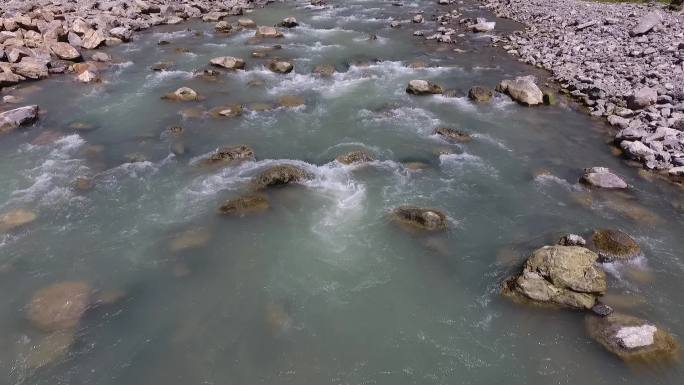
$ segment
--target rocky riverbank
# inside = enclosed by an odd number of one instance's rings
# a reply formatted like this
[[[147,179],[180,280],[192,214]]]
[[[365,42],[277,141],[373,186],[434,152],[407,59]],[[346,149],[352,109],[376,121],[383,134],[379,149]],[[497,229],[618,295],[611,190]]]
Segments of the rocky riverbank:
[[[49,1],[45,0],[12,0],[0,3],[0,88],[15,85],[26,80],[36,80],[46,78],[51,74],[71,71],[79,74],[78,80],[86,82],[96,79],[95,70],[97,66],[88,64],[79,66],[73,64],[85,61],[99,62],[108,61],[108,55],[93,51],[100,47],[117,45],[130,40],[135,32],[159,25],[180,23],[187,19],[200,18],[208,22],[219,22],[227,16],[242,15],[245,10],[267,2],[258,0],[121,0],[110,1],[78,0]],[[7,98],[4,102],[11,102],[11,97]]]
[[[676,177],[684,176],[684,14],[669,9],[662,4],[603,3],[574,0],[486,0],[483,5],[499,17],[511,19],[525,24],[527,28],[504,37],[495,37],[494,42],[522,61],[551,71],[564,92],[586,105],[593,116],[604,117],[618,130],[614,140],[627,158],[640,162],[648,169],[660,170]]]

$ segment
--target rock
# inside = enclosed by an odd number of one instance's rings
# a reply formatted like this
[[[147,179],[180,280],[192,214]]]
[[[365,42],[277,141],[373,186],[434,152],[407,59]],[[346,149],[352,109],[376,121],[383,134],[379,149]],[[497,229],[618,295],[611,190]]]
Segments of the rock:
[[[94,188],[94,183],[92,179],[84,176],[79,176],[72,182],[72,186],[75,190],[83,192],[91,190]]]
[[[235,105],[229,105],[216,107],[210,110],[209,114],[215,117],[228,117],[230,118],[239,116],[242,114],[243,108],[241,105],[233,104]]]
[[[630,36],[637,36],[645,34],[652,30],[655,27],[661,24],[663,20],[663,16],[658,12],[652,12],[643,16],[638,20],[637,24],[630,32]]]
[[[621,129],[625,129],[629,127],[630,120],[616,115],[611,115],[607,117],[608,122],[613,126],[617,127]]]
[[[580,177],[580,182],[592,186],[607,189],[626,189],[628,186],[626,182],[621,178],[613,173],[608,168],[602,167],[593,167],[584,170],[584,174]]]
[[[603,262],[622,261],[632,259],[642,254],[640,247],[629,235],[619,230],[603,229],[596,229],[592,235],[592,243],[590,248],[598,253],[599,257],[599,262]]]
[[[162,61],[164,62],[159,62],[155,64],[151,67],[151,70],[156,71],[166,71],[173,67],[174,63],[175,62],[167,61]]]
[[[36,105],[30,105],[3,112],[0,112],[0,134],[12,131],[15,129],[33,122],[38,118],[39,107]]]
[[[0,72],[0,88],[12,86],[18,84],[21,80],[25,80],[24,79],[23,77],[10,72]]]
[[[568,234],[562,237],[561,237],[559,241],[558,240],[558,245],[565,246],[585,246],[586,242],[584,238],[578,235],[574,234]]]
[[[16,229],[24,226],[34,221],[38,217],[35,213],[31,211],[23,209],[15,209],[0,215],[0,231],[8,231]]]
[[[626,361],[639,361],[654,363],[658,361],[671,359],[675,357],[678,349],[676,342],[670,334],[645,320],[619,313],[614,313],[605,317],[587,316],[586,325],[589,335],[612,353]]]
[[[233,146],[224,146],[220,147],[211,155],[207,159],[203,161],[203,164],[209,165],[222,164],[233,164],[238,162],[254,160],[255,156],[254,150],[250,147],[246,145],[237,145]]]
[[[581,309],[591,309],[596,303],[597,297],[605,293],[607,287],[605,273],[595,265],[598,255],[588,249],[577,246],[545,246],[533,252],[524,264],[523,271],[518,275],[511,278],[504,283],[502,293],[514,299],[530,301],[534,303],[549,304]]]
[[[365,163],[370,162],[374,160],[372,156],[368,152],[361,150],[357,150],[348,153],[337,156],[336,159],[339,163],[346,165]]]
[[[245,61],[241,59],[235,57],[225,56],[217,57],[210,60],[210,64],[216,66],[221,67],[232,70],[243,69],[245,68]]]
[[[293,28],[299,25],[299,24],[295,18],[293,17],[288,17],[284,19],[283,19],[279,25],[286,28]]]
[[[107,54],[103,52],[96,52],[91,55],[91,60],[95,62],[104,63],[111,62],[112,58]]]
[[[305,105],[305,100],[303,97],[294,95],[286,95],[279,98],[278,99],[278,103],[281,107],[290,108],[295,108],[300,107]]]
[[[269,202],[266,196],[262,194],[251,194],[226,201],[219,209],[219,213],[226,215],[241,215],[252,212],[265,210],[269,208]]]
[[[55,332],[43,337],[36,343],[31,345],[31,349],[25,356],[25,362],[27,367],[31,369],[38,369],[62,360],[68,353],[75,340],[75,335],[73,330]]]
[[[282,37],[284,36],[282,32],[278,31],[275,27],[263,26],[258,26],[255,35],[255,37],[260,38],[277,38]]]
[[[602,303],[598,303],[593,307],[592,307],[591,311],[595,314],[602,317],[606,317],[614,312],[613,308],[608,305]]]
[[[105,41],[105,37],[101,31],[91,29],[86,32],[83,37],[81,46],[86,49],[95,49],[102,45]]]
[[[680,166],[676,167],[673,167],[669,169],[668,170],[668,174],[672,176],[684,176],[684,166]]]
[[[78,60],[81,56],[77,49],[68,43],[61,42],[57,42],[50,45],[51,50],[55,55],[61,59],[66,60]]]
[[[444,91],[441,87],[429,81],[423,80],[411,80],[406,88],[406,92],[413,95],[421,95],[440,94]]]
[[[89,284],[81,281],[67,281],[54,284],[39,290],[35,293],[28,307],[27,317],[33,326],[44,331],[57,331],[74,329],[78,324],[81,318],[85,312],[90,302],[91,289]]]
[[[423,208],[412,206],[402,206],[395,209],[392,213],[392,219],[399,223],[420,229],[430,231],[443,230],[447,228],[448,224],[446,215],[440,211],[435,209]]]
[[[628,107],[633,110],[637,110],[645,108],[656,103],[657,99],[657,91],[654,89],[649,87],[645,87],[635,91],[634,93],[627,98]]]
[[[468,95],[469,98],[478,102],[485,102],[490,101],[493,95],[493,91],[486,87],[478,86],[474,86],[469,90]]]
[[[200,248],[206,245],[211,238],[211,234],[207,228],[198,228],[185,231],[177,235],[171,242],[169,248],[171,252],[180,252]]]
[[[251,19],[247,18],[241,18],[237,20],[238,25],[244,28],[254,28],[256,27],[256,23]]]
[[[497,87],[497,91],[508,94],[512,99],[524,105],[531,106],[541,104],[543,103],[543,93],[537,86],[534,81],[533,77],[529,76],[524,77],[519,77],[514,80],[503,80]]]
[[[109,35],[116,38],[120,39],[123,41],[129,41],[132,35],[132,30],[126,27],[116,27],[109,30]]]
[[[187,87],[182,87],[171,93],[166,95],[162,97],[164,99],[180,101],[196,101],[200,99],[199,94],[191,88]]]
[[[482,21],[484,22],[479,22],[475,24],[471,27],[474,32],[489,32],[494,30],[496,23],[494,22],[490,22]]]
[[[556,93],[551,91],[544,91],[543,94],[543,101],[544,105],[548,105],[550,106],[555,105],[558,103],[556,95]]]
[[[230,33],[232,30],[232,26],[226,21],[219,21],[219,22],[215,24],[214,30],[217,32],[222,33]]]
[[[442,138],[448,141],[453,142],[467,142],[472,140],[472,136],[468,133],[457,129],[445,127],[438,127],[434,132],[434,134],[438,135]]]
[[[281,60],[274,60],[274,61],[269,62],[268,67],[272,72],[284,74],[290,73],[293,70],[294,66],[293,64],[287,61]]]
[[[80,73],[76,78],[79,82],[85,83],[89,83],[94,82],[98,80],[98,78],[96,74],[88,70],[85,71]]]
[[[629,157],[636,160],[646,161],[655,160],[655,151],[639,141],[631,141],[625,140],[620,143],[620,146]]]
[[[419,24],[424,22],[424,18],[421,14],[417,14],[412,18],[412,22],[415,23]]]
[[[27,57],[23,57],[19,63],[15,63],[12,67],[12,71],[16,74],[20,75],[26,78],[35,80],[47,78],[49,74],[48,68],[45,62],[34,58]]]
[[[315,66],[312,72],[313,74],[321,76],[328,77],[332,76],[336,71],[336,69],[334,65],[330,64],[320,64]]]
[[[252,181],[252,187],[255,189],[262,189],[268,187],[277,186],[300,182],[310,178],[310,174],[301,168],[293,165],[279,165],[273,166],[259,173]]]

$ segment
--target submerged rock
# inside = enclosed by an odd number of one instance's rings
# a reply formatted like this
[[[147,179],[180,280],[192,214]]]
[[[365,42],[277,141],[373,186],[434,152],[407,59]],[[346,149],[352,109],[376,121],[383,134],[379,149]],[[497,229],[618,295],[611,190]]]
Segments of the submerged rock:
[[[313,74],[321,76],[329,77],[333,75],[336,71],[336,69],[334,65],[330,64],[318,64],[320,65],[316,65],[312,71]]]
[[[198,93],[192,89],[188,87],[181,87],[172,93],[164,95],[161,99],[165,99],[179,101],[196,101],[200,99],[200,97]]]
[[[253,149],[246,145],[237,145],[233,146],[224,146],[220,147],[202,163],[211,165],[219,163],[231,163],[255,159],[255,154]]]
[[[406,92],[413,95],[422,95],[439,94],[443,93],[443,89],[439,86],[429,81],[425,80],[411,80],[406,88]]]
[[[276,165],[265,170],[258,174],[252,181],[252,186],[256,189],[260,189],[273,186],[285,185],[292,183],[301,182],[311,177],[310,174],[301,168],[293,165]]]
[[[543,93],[535,83],[533,76],[526,76],[524,77],[519,77],[514,80],[503,80],[497,87],[497,91],[508,94],[512,99],[524,105],[532,106],[542,104],[543,102]]]
[[[586,316],[586,327],[590,336],[612,353],[626,361],[639,361],[653,363],[663,360],[675,359],[678,349],[676,341],[669,333],[643,319],[619,313],[614,313],[604,317]]]
[[[171,69],[174,65],[174,62],[170,61],[163,61],[157,63],[150,67],[151,70],[156,71],[167,71]]]
[[[490,100],[493,96],[493,91],[487,87],[479,86],[474,86],[469,90],[468,95],[469,98],[478,102],[486,102]]]
[[[627,183],[621,178],[610,171],[610,169],[603,167],[592,167],[584,170],[584,174],[580,177],[580,182],[584,183],[591,186],[607,189],[624,189],[628,187]]]
[[[286,61],[282,60],[272,60],[268,65],[268,67],[272,72],[284,74],[290,73],[293,70],[294,66],[291,62]]]
[[[523,270],[520,274],[509,279],[503,285],[502,293],[510,298],[545,304],[549,304],[581,309],[591,309],[596,303],[598,297],[606,292],[606,277],[604,272],[595,265],[599,255],[585,248],[576,246],[545,246],[534,251],[524,264]]]
[[[10,132],[19,127],[34,122],[38,117],[39,109],[37,105],[32,105],[28,106],[22,107],[0,113],[0,133]]]
[[[267,197],[262,194],[250,194],[229,200],[220,206],[219,213],[227,215],[244,214],[252,212],[265,210],[269,208],[269,202]]]
[[[374,160],[372,156],[368,152],[361,150],[357,150],[348,153],[337,156],[336,159],[338,162],[347,165],[356,164],[370,162]]]
[[[289,28],[293,28],[299,25],[299,24],[296,19],[297,18],[292,17],[288,17],[284,19],[278,24],[282,27]]]
[[[256,23],[251,19],[247,18],[241,18],[237,20],[237,24],[241,27],[246,28],[254,28],[256,27]]]
[[[16,229],[26,225],[34,221],[38,217],[35,213],[31,211],[23,209],[15,209],[0,215],[0,231],[7,231]]]
[[[559,242],[558,240],[558,245],[565,246],[585,246],[586,244],[586,240],[582,237],[578,235],[574,234],[567,234],[560,238]]]
[[[302,106],[306,105],[305,104],[305,100],[303,97],[294,95],[286,95],[279,98],[278,99],[278,103],[281,107],[290,108],[294,108]]]
[[[448,226],[447,218],[444,213],[436,209],[422,208],[414,206],[403,206],[395,209],[392,214],[392,219],[400,223],[421,229],[433,231],[438,230],[445,230]]]
[[[171,242],[169,248],[171,252],[179,252],[202,247],[206,245],[211,238],[211,232],[206,228],[199,228],[185,231],[177,235]]]
[[[282,37],[284,36],[282,32],[278,31],[275,27],[265,26],[258,26],[256,31],[255,33],[255,37],[262,38],[277,38]]]
[[[467,142],[472,140],[472,135],[466,132],[457,129],[445,127],[438,127],[434,132],[435,134],[448,141],[453,142]]]
[[[63,359],[68,353],[75,340],[75,335],[73,330],[68,330],[64,331],[58,331],[43,337],[36,343],[31,345],[30,351],[26,354],[26,366],[31,369],[36,369],[50,365]]]
[[[221,67],[232,70],[243,69],[245,68],[245,61],[241,59],[235,57],[227,56],[223,56],[221,57],[217,57],[210,60],[210,64],[216,66]]]
[[[233,105],[229,105],[212,108],[209,112],[209,114],[215,117],[236,117],[242,115],[243,107],[240,105],[235,104]]]
[[[641,255],[641,248],[632,237],[622,231],[609,229],[598,229],[593,232],[591,248],[598,253],[600,262],[606,262],[628,260]]]
[[[91,288],[88,283],[80,281],[67,281],[54,284],[39,290],[35,293],[28,307],[28,312],[27,316],[32,325],[40,330],[49,331],[57,331],[74,329],[78,324],[81,318],[85,312],[90,302]]]

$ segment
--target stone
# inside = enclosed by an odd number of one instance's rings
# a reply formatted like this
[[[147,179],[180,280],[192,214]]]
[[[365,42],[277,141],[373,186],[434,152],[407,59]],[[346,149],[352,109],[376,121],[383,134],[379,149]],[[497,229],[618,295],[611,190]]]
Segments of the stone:
[[[585,169],[583,174],[580,178],[580,182],[581,182],[590,186],[608,189],[626,189],[628,186],[626,182],[607,168],[603,167],[593,167],[591,168]]]
[[[25,78],[19,75],[9,72],[0,72],[0,88],[12,86],[17,84],[21,81],[25,79]]]
[[[199,228],[195,229],[191,229],[178,234],[174,237],[169,246],[170,252],[181,252],[200,248],[206,245],[211,238],[211,234],[207,228]]]
[[[298,107],[305,106],[305,100],[303,97],[294,95],[286,95],[278,98],[278,103],[281,107],[290,108],[296,108]]]
[[[424,95],[439,94],[443,93],[443,89],[439,86],[429,81],[425,80],[411,80],[406,88],[406,92],[413,95]]]
[[[221,57],[217,57],[210,60],[210,64],[216,66],[221,67],[232,70],[245,69],[245,61],[241,59],[235,57],[227,56],[223,56]]]
[[[77,49],[68,43],[61,42],[57,42],[50,45],[51,50],[55,55],[61,59],[66,60],[78,60],[81,56]]]
[[[577,246],[561,246],[545,246],[533,252],[524,264],[523,271],[518,275],[508,279],[503,286],[502,293],[515,300],[580,309],[590,309],[596,305],[597,299],[600,295],[604,294],[607,288],[605,273],[595,265],[599,255],[587,249]]]
[[[474,32],[489,32],[494,30],[496,23],[494,22],[490,22],[482,21],[484,22],[479,22],[475,24],[471,27]]]
[[[608,262],[629,260],[637,257],[642,254],[640,247],[632,237],[622,231],[609,229],[596,229],[592,235],[590,248],[598,253],[599,257],[599,262]]]
[[[0,112],[0,134],[12,131],[22,126],[32,123],[38,119],[39,107],[36,105],[30,105],[3,112]]]
[[[334,65],[330,64],[318,64],[320,65],[316,65],[312,71],[313,74],[321,76],[328,77],[333,76],[333,75],[336,71],[336,69]]]
[[[637,36],[645,34],[649,32],[662,23],[663,17],[659,12],[655,11],[645,15],[640,18],[639,19],[636,26],[630,31],[630,36]]]
[[[91,60],[95,62],[104,63],[111,62],[112,58],[107,54],[103,52],[96,52],[91,55]]]
[[[209,114],[215,117],[228,117],[230,118],[239,116],[242,114],[243,108],[241,105],[236,104],[232,105],[229,105],[216,107],[209,110]]]
[[[84,176],[79,176],[72,182],[72,186],[75,190],[83,192],[91,190],[94,188],[94,183],[92,179]]]
[[[73,329],[77,326],[90,303],[91,288],[88,283],[81,281],[67,281],[50,285],[37,291],[32,298],[28,306],[27,316],[32,325],[41,330],[48,332]]]
[[[89,83],[94,82],[98,80],[98,78],[96,74],[88,70],[86,70],[77,75],[76,79],[80,82],[83,83]]]
[[[524,105],[531,106],[541,104],[543,103],[543,93],[535,83],[534,78],[530,76],[519,77],[514,80],[503,80],[497,87],[497,91],[508,94],[512,99]]]
[[[174,64],[174,62],[168,61],[162,61],[164,62],[159,62],[155,64],[151,67],[151,70],[156,71],[166,71],[172,68]]]
[[[282,37],[284,36],[282,32],[278,31],[275,27],[263,26],[258,26],[256,31],[255,33],[255,37],[260,38],[277,38]]]
[[[644,87],[637,90],[632,93],[627,99],[628,107],[633,110],[637,110],[645,108],[656,103],[658,95],[656,90],[652,88],[648,87]]]
[[[95,49],[102,45],[105,41],[105,37],[101,31],[90,29],[85,33],[83,37],[81,46],[86,49]]]
[[[220,21],[215,24],[214,29],[216,32],[223,33],[230,33],[232,30],[232,26],[226,21]]]
[[[233,146],[222,146],[216,149],[207,159],[202,162],[206,165],[227,164],[233,164],[244,161],[251,161],[255,159],[255,154],[253,149],[246,145],[235,145]]]
[[[287,61],[281,60],[273,60],[268,64],[268,68],[273,72],[282,74],[286,74],[292,72],[294,65],[291,63]]]
[[[11,231],[23,227],[32,222],[38,217],[34,212],[24,209],[15,209],[0,215],[0,232]]]
[[[299,24],[296,19],[297,18],[292,17],[288,17],[284,19],[283,19],[279,25],[286,28],[293,28],[299,25]]]
[[[15,74],[20,75],[26,78],[36,80],[48,78],[49,74],[48,68],[45,62],[34,58],[27,57],[23,57],[20,62],[12,65],[12,70]]]
[[[251,19],[247,18],[241,18],[237,20],[237,24],[241,27],[246,28],[254,28],[256,27],[256,23]]]
[[[643,319],[619,313],[614,313],[604,317],[588,315],[585,322],[588,333],[591,337],[609,351],[625,361],[637,361],[647,363],[655,363],[659,361],[675,359],[678,348],[675,339],[667,332]]]
[[[640,141],[632,141],[624,140],[620,143],[620,147],[630,158],[646,162],[655,159],[655,151],[650,148]]]
[[[493,96],[493,91],[487,87],[477,86],[473,86],[468,93],[468,97],[472,100],[479,102],[486,102],[490,100]]]
[[[412,22],[415,23],[419,24],[424,22],[424,17],[420,14],[416,14],[418,15],[414,15],[413,19],[412,17]]]
[[[243,215],[249,213],[265,210],[269,208],[269,202],[267,197],[262,194],[250,194],[229,200],[220,206],[219,213],[226,215]]]
[[[599,316],[604,317],[609,315],[613,313],[614,311],[612,307],[608,305],[601,303],[597,303],[591,310],[593,313]]]
[[[27,367],[35,370],[49,365],[64,359],[68,353],[75,340],[75,334],[73,330],[60,331],[49,334],[39,339],[36,343],[32,343],[30,351],[25,354],[25,362]]]
[[[301,182],[311,177],[311,175],[303,169],[297,166],[287,164],[283,165],[278,165],[270,167],[256,175],[252,182],[252,187],[255,189],[261,189],[269,187],[286,185],[288,184]]]
[[[109,35],[116,38],[120,39],[123,41],[128,41],[130,40],[132,36],[132,32],[130,28],[126,27],[116,27],[109,30]]]
[[[677,167],[673,167],[668,169],[668,174],[672,176],[684,176],[684,166],[679,166]]]
[[[355,150],[357,151],[352,151],[348,153],[340,155],[335,158],[337,162],[342,164],[347,165],[357,164],[370,162],[374,160],[372,156],[367,152],[363,150]]]
[[[565,246],[585,246],[586,244],[586,240],[582,237],[578,235],[574,234],[567,234],[560,238],[559,242],[558,240],[558,245]]]
[[[401,206],[392,211],[392,219],[398,223],[422,230],[433,231],[444,230],[448,228],[448,223],[446,215],[442,212],[436,209],[426,208],[422,208],[414,206]]]
[[[196,101],[200,99],[199,94],[191,88],[187,87],[182,87],[171,93],[166,95],[162,97],[164,99],[180,101]]]
[[[446,127],[438,127],[433,133],[437,135],[446,140],[450,142],[468,142],[472,140],[472,135],[466,132],[457,129]]]

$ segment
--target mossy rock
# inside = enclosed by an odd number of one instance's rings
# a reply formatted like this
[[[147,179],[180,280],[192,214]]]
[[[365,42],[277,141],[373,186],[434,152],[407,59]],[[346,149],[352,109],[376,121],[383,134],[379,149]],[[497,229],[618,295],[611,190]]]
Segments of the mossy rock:
[[[392,213],[392,218],[399,223],[424,230],[433,231],[448,229],[448,223],[446,215],[442,212],[440,210],[428,208],[422,208],[414,206],[403,206],[395,209]]]
[[[220,206],[219,211],[221,214],[228,215],[240,215],[253,212],[265,210],[269,208],[269,202],[267,197],[262,194],[251,194],[228,200]]]
[[[340,163],[347,165],[371,162],[375,159],[367,152],[362,150],[357,150],[344,154],[340,155],[335,159]]]
[[[641,248],[632,237],[622,231],[609,229],[598,229],[593,232],[592,237],[591,248],[595,250],[599,255],[599,261],[603,262],[622,261],[632,259],[641,255]]]
[[[269,187],[287,185],[287,184],[301,182],[311,177],[310,174],[301,168],[293,165],[276,165],[265,170],[255,176],[252,182],[252,187],[255,189],[261,189]]]
[[[466,132],[454,128],[442,127],[438,127],[434,133],[438,135],[444,139],[451,142],[468,142],[472,140],[472,135]]]

